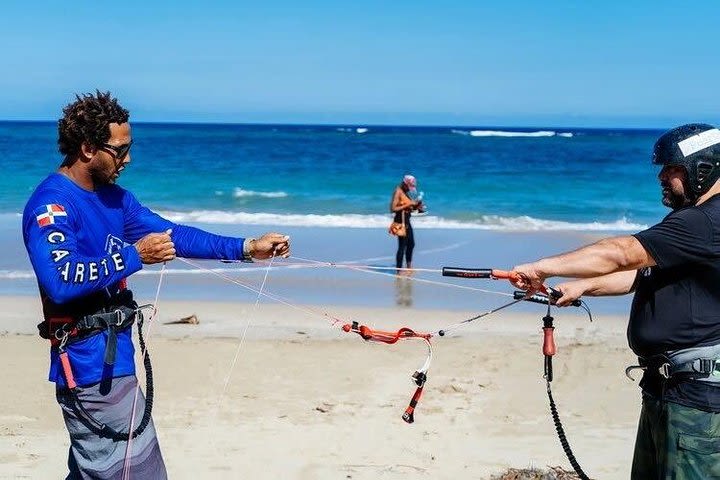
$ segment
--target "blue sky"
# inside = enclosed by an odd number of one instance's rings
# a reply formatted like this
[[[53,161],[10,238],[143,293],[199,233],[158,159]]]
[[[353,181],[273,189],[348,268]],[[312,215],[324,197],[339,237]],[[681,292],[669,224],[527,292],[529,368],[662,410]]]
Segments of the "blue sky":
[[[110,90],[129,108],[135,121],[159,121],[547,126],[641,126],[664,127],[687,121],[720,122],[720,66],[716,44],[720,2],[709,0],[691,2],[635,1],[574,2],[504,1],[292,1],[121,1],[4,1],[0,21],[1,68],[0,85],[0,119],[55,119],[75,91]]]

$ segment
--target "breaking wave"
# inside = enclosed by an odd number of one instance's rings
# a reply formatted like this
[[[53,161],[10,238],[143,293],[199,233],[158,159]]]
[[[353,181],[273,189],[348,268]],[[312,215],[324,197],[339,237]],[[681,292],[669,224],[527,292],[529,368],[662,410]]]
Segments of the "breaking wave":
[[[238,198],[252,197],[273,198],[283,198],[288,196],[287,192],[281,191],[275,191],[265,192],[259,191],[245,190],[241,188],[235,188],[233,192],[233,197]]]
[[[387,228],[391,217],[387,215],[339,214],[287,214],[235,212],[200,210],[188,212],[177,212],[167,211],[159,213],[172,221],[179,223],[236,224],[312,227],[370,228]],[[543,219],[526,216],[509,217],[493,215],[487,215],[471,220],[456,220],[430,215],[412,218],[414,228],[439,229],[470,229],[500,231],[637,231],[645,229],[646,225],[630,222],[624,217],[612,222],[584,222],[578,223]]]
[[[506,131],[498,130],[462,130],[454,129],[450,132],[457,134],[475,137],[506,137],[510,138],[523,137],[555,137],[555,136],[567,138],[573,137],[573,133],[569,132],[562,132],[548,131],[544,130],[531,132]]]

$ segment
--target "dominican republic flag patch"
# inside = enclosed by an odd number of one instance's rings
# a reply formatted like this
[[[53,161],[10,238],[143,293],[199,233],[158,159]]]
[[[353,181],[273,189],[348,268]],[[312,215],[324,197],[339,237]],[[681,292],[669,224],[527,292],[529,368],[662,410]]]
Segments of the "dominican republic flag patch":
[[[56,204],[49,204],[35,210],[36,219],[39,227],[43,227],[49,225],[57,223],[64,223],[67,219],[67,213],[62,205]]]

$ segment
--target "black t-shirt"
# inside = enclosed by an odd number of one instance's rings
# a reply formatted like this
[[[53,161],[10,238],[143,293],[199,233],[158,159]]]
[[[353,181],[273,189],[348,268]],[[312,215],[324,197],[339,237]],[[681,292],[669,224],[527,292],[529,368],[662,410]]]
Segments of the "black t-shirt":
[[[629,345],[636,354],[644,357],[680,349],[720,343],[720,194],[699,205],[673,211],[660,223],[634,236],[656,261],[656,266],[640,270],[637,277],[627,333]],[[666,386],[665,399],[681,404],[710,411],[720,411],[720,387],[698,382],[681,382],[669,381]],[[661,378],[655,371],[647,371],[641,384],[646,393],[656,396],[660,395],[662,386]]]

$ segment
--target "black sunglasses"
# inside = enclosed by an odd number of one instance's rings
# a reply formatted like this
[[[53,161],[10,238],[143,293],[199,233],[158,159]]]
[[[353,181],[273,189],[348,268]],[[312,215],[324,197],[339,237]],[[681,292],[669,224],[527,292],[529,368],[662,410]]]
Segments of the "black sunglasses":
[[[131,140],[129,143],[118,146],[114,146],[106,143],[101,146],[100,149],[105,150],[110,150],[114,156],[118,160],[124,160],[128,154],[133,143]]]

